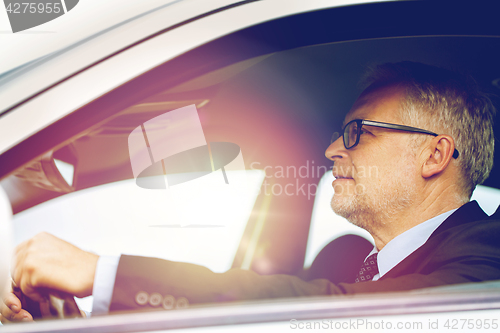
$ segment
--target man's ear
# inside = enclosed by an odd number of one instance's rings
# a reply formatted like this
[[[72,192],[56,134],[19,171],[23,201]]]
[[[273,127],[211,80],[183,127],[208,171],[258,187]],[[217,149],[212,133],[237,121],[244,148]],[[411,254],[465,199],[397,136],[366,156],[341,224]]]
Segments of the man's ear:
[[[455,148],[454,141],[452,137],[448,135],[439,135],[432,139],[432,140],[426,148],[424,152],[426,155],[424,163],[422,167],[422,177],[429,178],[440,173],[445,170],[452,158]]]

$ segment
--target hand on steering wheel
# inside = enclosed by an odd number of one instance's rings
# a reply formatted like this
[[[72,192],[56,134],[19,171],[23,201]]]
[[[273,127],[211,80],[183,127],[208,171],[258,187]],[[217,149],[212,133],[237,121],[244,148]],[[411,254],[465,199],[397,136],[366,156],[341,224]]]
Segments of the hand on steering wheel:
[[[75,302],[74,297],[66,293],[52,290],[47,290],[39,293],[45,296],[43,301],[34,301],[23,294],[19,287],[13,286],[13,292],[19,299],[22,305],[22,309],[24,309],[32,315],[33,319],[47,318],[60,319],[82,317],[82,313]]]

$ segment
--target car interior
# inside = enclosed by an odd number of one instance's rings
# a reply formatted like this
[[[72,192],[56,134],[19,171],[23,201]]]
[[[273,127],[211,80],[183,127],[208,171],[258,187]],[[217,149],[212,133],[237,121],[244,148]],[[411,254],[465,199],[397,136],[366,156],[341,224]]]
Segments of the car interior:
[[[194,243],[213,234],[213,241],[233,237],[217,251],[229,253],[213,269],[243,268],[253,270],[260,274],[291,274],[307,279],[325,277],[340,281],[345,277],[321,270],[318,263],[331,257],[329,253],[341,253],[339,259],[363,257],[373,245],[360,230],[347,229],[325,236],[315,251],[317,258],[304,265],[312,233],[319,218],[312,218],[316,205],[329,206],[329,201],[318,202],[320,189],[331,184],[321,180],[331,173],[332,163],[324,155],[333,132],[339,131],[345,116],[363,88],[359,82],[367,68],[386,62],[414,61],[447,68],[471,75],[490,96],[496,107],[500,107],[500,69],[497,52],[500,48],[500,39],[491,32],[484,33],[489,26],[474,26],[474,21],[460,26],[457,19],[448,18],[439,25],[423,24],[440,13],[427,11],[427,7],[414,7],[422,11],[421,22],[395,17],[377,7],[377,20],[370,15],[371,6],[354,12],[351,7],[307,13],[268,22],[236,32],[181,55],[107,93],[32,136],[3,155],[0,161],[2,165],[1,183],[13,207],[15,226],[19,219],[17,241],[28,238],[38,231],[48,229],[78,243],[85,228],[89,238],[83,244],[97,252],[106,250],[97,243],[143,255],[155,254],[163,237],[170,237],[201,223],[196,217],[177,228],[177,221],[152,221],[140,210],[149,209],[148,202],[134,208],[135,216],[126,219],[117,211],[131,204],[116,191],[98,197],[99,189],[108,184],[135,184],[130,160],[128,138],[132,131],[154,117],[191,105],[196,106],[206,141],[235,143],[240,147],[246,170],[255,171],[251,178],[252,190],[260,191],[245,201],[247,207],[237,228],[227,234],[219,228],[191,229]],[[500,176],[497,171],[500,155],[495,153],[494,169],[484,184],[487,194],[484,202],[495,210],[499,203]],[[161,253],[162,258],[180,260],[188,257],[187,252],[201,253],[205,250],[196,244],[183,247],[176,243],[180,253]],[[95,197],[94,201],[86,201],[78,211],[62,212],[67,197],[79,201],[78,192]],[[185,198],[185,212],[198,209],[207,196],[189,197],[197,187],[191,187]],[[223,214],[219,208],[204,218],[207,224],[217,224],[218,214]],[[127,227],[133,235],[121,240],[117,231]],[[342,236],[339,248],[330,249],[329,241]],[[135,220],[148,231],[143,233],[133,225]],[[64,223],[50,223],[50,213]],[[500,124],[495,122],[495,132],[500,134]],[[152,228],[160,223],[171,227]],[[97,217],[104,209],[107,215]],[[223,207],[235,205],[229,201]],[[100,202],[101,208],[92,207]]]

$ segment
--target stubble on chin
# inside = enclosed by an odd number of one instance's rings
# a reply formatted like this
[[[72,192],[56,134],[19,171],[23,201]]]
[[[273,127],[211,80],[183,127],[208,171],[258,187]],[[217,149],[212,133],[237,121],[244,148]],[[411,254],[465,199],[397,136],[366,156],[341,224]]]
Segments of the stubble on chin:
[[[346,219],[351,223],[366,230],[371,233],[376,229],[383,228],[383,225],[393,216],[400,211],[406,209],[413,203],[416,190],[416,185],[411,180],[411,172],[409,167],[402,167],[398,176],[392,178],[391,182],[378,186],[363,187],[361,191],[356,191],[348,196],[339,194],[334,194],[331,201],[331,207],[336,214]]]
[[[362,202],[362,198],[363,194],[356,193],[351,195],[348,197],[340,195],[334,194],[331,200],[331,206],[334,212],[338,215],[344,218],[354,225],[355,225],[369,231],[371,230],[371,224],[368,217],[373,215],[368,211],[366,211],[367,204]]]

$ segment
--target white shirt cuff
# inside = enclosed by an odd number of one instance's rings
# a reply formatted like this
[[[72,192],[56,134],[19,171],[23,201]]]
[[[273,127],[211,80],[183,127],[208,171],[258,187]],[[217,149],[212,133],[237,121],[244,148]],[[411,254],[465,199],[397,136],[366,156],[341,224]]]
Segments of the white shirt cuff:
[[[100,256],[97,263],[93,287],[93,300],[92,315],[98,315],[107,314],[109,311],[117,270],[120,257],[118,256]]]

